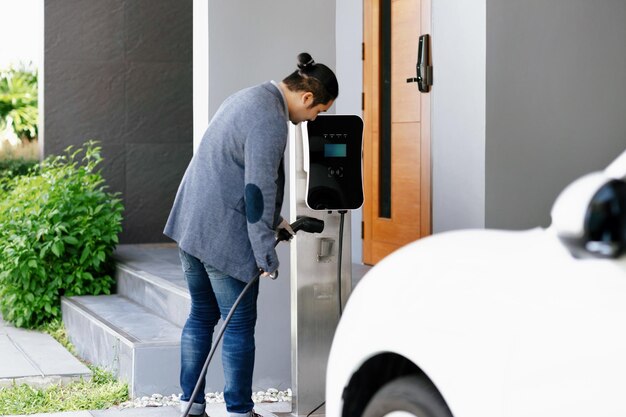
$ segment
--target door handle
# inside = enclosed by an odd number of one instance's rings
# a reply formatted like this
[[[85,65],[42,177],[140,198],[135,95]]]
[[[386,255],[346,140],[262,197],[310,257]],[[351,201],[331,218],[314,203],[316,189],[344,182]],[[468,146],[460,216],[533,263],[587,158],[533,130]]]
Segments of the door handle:
[[[422,92],[429,92],[432,81],[433,68],[430,62],[430,35],[427,34],[419,36],[419,40],[416,68],[416,73],[417,77],[406,79],[407,83],[417,82],[419,91]]]

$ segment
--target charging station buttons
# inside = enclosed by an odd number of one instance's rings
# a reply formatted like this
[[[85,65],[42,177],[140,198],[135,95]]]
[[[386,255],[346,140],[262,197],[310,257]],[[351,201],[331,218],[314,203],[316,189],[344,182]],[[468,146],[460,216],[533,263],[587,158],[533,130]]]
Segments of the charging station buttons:
[[[343,178],[344,174],[344,168],[342,167],[328,167],[328,177],[330,178],[334,177]]]

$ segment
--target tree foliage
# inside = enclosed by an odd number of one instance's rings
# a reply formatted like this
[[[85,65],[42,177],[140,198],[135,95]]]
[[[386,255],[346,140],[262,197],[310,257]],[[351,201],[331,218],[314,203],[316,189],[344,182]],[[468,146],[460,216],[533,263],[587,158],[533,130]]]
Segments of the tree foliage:
[[[36,69],[26,66],[22,66],[17,68],[12,67],[6,70],[0,71],[0,132],[4,131],[12,133],[22,140],[33,140],[37,138],[38,134],[38,77]]]

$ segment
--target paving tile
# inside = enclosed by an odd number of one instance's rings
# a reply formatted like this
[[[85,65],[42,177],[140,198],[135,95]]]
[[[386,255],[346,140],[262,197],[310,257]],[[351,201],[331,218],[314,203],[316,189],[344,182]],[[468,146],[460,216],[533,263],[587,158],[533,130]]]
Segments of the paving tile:
[[[91,375],[89,369],[78,360],[53,338],[47,334],[19,329],[11,329],[8,334],[14,342],[45,376],[58,375],[70,376],[71,375]]]
[[[0,380],[9,380],[9,385],[13,379],[26,376],[34,376],[41,375],[41,373],[23,354],[15,344],[11,337],[7,334],[0,334]]]
[[[164,407],[131,408],[120,410],[115,408],[107,410],[91,411],[92,417],[177,417],[181,415],[180,406],[168,406]],[[271,404],[259,404],[255,405],[255,411],[264,417],[277,417],[274,413],[267,410],[280,408],[291,411],[290,403],[282,403],[282,407],[276,403]],[[206,412],[211,417],[229,417],[224,403],[206,404]],[[73,416],[61,416],[64,417],[75,417]]]
[[[3,321],[0,316],[0,386],[9,386],[15,383],[19,384],[24,383],[38,387],[46,386],[52,384],[65,383],[83,377],[91,377],[91,371],[71,354],[66,349],[50,336],[44,333],[16,328]]]
[[[93,417],[89,411],[73,411],[69,412],[49,413],[30,414],[28,417]],[[26,417],[23,415],[11,415],[6,417]]]
[[[117,409],[101,410],[91,411],[92,417],[177,417],[181,414],[178,407],[170,406],[165,407],[157,407],[135,408],[129,408],[121,410]]]

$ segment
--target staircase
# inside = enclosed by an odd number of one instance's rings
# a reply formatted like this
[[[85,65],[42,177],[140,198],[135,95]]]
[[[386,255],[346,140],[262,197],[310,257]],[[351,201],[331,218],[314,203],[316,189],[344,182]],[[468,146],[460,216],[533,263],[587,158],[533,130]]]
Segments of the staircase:
[[[159,393],[165,395],[177,394],[181,392],[179,384],[180,360],[180,335],[190,308],[190,299],[183,276],[176,247],[168,244],[153,244],[149,245],[120,245],[115,255],[117,262],[116,276],[117,294],[112,295],[68,297],[62,300],[63,319],[70,339],[76,348],[79,356],[112,372],[118,377],[128,382],[131,396],[136,397]],[[221,364],[219,359],[212,363],[207,382],[207,391],[223,391],[223,380]],[[216,357],[221,358],[221,349],[217,349]]]
[[[129,383],[130,395],[134,398],[158,393],[164,395],[179,394],[180,350],[180,335],[190,308],[190,298],[184,279],[176,246],[168,244],[144,244],[140,245],[119,245],[115,253],[117,293],[109,296],[79,296],[62,299],[63,320],[69,336],[80,357],[108,370]],[[291,332],[290,309],[290,280],[287,272],[275,280],[262,280],[258,303],[258,318],[256,328],[256,358],[252,391],[263,391],[269,388],[284,390],[291,387]],[[220,347],[216,352],[206,379],[206,392],[223,391],[224,383]],[[288,245],[277,247],[283,271],[290,271]],[[354,285],[369,268],[361,265],[353,265],[352,277]],[[217,334],[221,321],[213,335]]]

